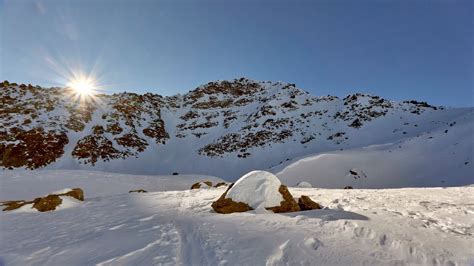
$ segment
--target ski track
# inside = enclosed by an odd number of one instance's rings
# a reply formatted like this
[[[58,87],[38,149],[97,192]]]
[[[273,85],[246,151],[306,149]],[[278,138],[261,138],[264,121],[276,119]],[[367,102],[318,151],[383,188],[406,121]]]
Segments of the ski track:
[[[328,209],[284,214],[257,214],[253,212],[222,215],[211,212],[210,204],[224,192],[225,188],[147,193],[143,194],[123,194],[89,198],[80,206],[49,213],[0,213],[1,227],[0,262],[6,265],[274,265],[347,265],[351,264],[388,265],[412,264],[467,265],[473,263],[474,253],[473,231],[474,211],[474,187],[450,188],[371,190],[336,190],[309,188],[289,188],[295,197],[305,193]]]

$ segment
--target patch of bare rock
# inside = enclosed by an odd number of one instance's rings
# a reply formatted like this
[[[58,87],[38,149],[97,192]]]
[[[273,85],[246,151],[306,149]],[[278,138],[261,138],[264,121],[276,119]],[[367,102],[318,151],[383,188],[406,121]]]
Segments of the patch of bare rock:
[[[304,210],[320,209],[322,207],[319,204],[313,201],[307,196],[303,196],[297,200],[293,197],[286,186],[281,184],[280,180],[274,175],[265,171],[252,171],[243,176],[237,181],[229,186],[227,190],[211,205],[215,212],[225,214],[239,212],[245,212],[251,210],[263,209],[277,213],[294,212]]]
[[[31,208],[33,208],[40,212],[44,212],[56,210],[56,208],[62,204],[63,200],[61,197],[71,197],[76,199],[80,201],[84,201],[84,194],[82,189],[78,188],[74,188],[62,193],[50,194],[46,196],[42,197],[38,197],[31,201],[22,200],[6,201],[0,202],[0,206],[5,206],[4,211],[9,211],[18,209],[28,204],[32,204]]]
[[[135,190],[130,190],[129,193],[147,193],[147,191],[143,189],[139,189]]]
[[[223,182],[219,182],[214,185],[213,184],[211,181],[203,181],[195,183],[191,186],[191,189],[209,188],[213,187],[216,188],[227,185],[227,183]]]

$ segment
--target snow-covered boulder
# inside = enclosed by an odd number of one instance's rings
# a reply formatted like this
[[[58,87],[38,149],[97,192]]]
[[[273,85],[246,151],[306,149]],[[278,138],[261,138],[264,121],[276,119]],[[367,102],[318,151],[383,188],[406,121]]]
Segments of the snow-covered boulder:
[[[238,202],[244,202],[254,209],[261,207],[271,207],[279,205],[283,199],[282,195],[278,191],[281,184],[280,180],[274,174],[264,171],[252,171],[241,177],[228,192],[226,198],[230,198]]]
[[[264,171],[252,171],[243,176],[235,183],[231,185],[228,189],[217,201],[212,204],[213,209],[219,213],[224,213],[241,212],[256,209],[262,209],[262,208],[276,212],[280,212],[299,211],[299,207],[295,200],[289,192],[286,186],[282,185],[279,179],[271,173]]]
[[[312,188],[312,185],[310,183],[303,181],[301,183],[300,181],[297,185],[297,187],[304,188]]]

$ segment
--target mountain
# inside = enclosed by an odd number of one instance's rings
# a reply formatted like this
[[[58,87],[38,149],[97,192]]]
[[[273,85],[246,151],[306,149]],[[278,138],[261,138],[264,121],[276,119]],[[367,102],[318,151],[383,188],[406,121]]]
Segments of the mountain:
[[[370,95],[357,93],[343,98],[332,96],[315,97],[292,84],[279,82],[260,82],[241,78],[230,81],[209,82],[185,94],[164,97],[157,94],[120,93],[111,95],[100,94],[86,101],[75,98],[70,88],[50,88],[5,82],[0,83],[0,166],[6,169],[22,168],[77,169],[101,170],[134,174],[200,173],[223,177],[228,180],[234,180],[246,172],[256,169],[270,169],[291,186],[298,181],[310,181],[314,186],[339,187],[346,184],[362,187],[386,187],[463,185],[473,183],[473,134],[474,108],[451,108],[434,106],[415,100],[397,102]]]

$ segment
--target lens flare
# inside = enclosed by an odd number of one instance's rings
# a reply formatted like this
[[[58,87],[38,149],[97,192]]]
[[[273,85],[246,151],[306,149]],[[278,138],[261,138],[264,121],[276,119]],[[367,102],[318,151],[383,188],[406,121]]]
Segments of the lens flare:
[[[80,78],[75,78],[70,81],[67,85],[69,88],[73,89],[74,93],[84,98],[88,97],[92,97],[94,96],[96,92],[96,88],[95,83],[93,79],[88,77],[78,77]]]

